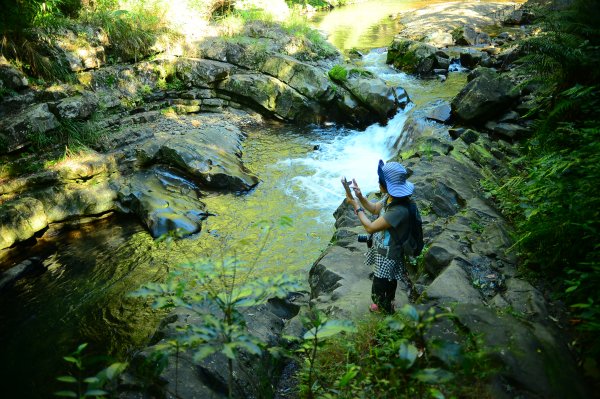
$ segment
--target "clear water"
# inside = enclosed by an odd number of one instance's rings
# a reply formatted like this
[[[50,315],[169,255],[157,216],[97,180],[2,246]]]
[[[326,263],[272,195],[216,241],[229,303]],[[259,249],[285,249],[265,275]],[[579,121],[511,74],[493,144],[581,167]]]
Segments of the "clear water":
[[[464,75],[452,73],[445,83],[418,80],[385,66],[385,53],[374,51],[363,58],[363,66],[377,74],[392,85],[404,87],[415,104],[399,113],[385,126],[374,125],[362,131],[336,127],[296,128],[278,124],[247,130],[248,137],[244,144],[244,163],[262,180],[255,189],[245,195],[221,194],[204,197],[208,210],[217,215],[205,220],[202,232],[171,245],[156,243],[136,221],[115,216],[74,230],[47,234],[44,241],[19,258],[24,259],[36,254],[46,271],[28,275],[17,281],[13,287],[0,293],[0,374],[7,397],[46,398],[59,387],[53,378],[66,372],[63,357],[83,342],[88,342],[90,354],[122,359],[146,344],[163,315],[150,311],[143,301],[126,296],[145,282],[161,280],[179,263],[201,258],[222,256],[223,251],[249,261],[258,260],[261,274],[287,272],[305,277],[313,262],[327,246],[333,232],[333,212],[343,200],[344,193],[339,176],[356,179],[365,193],[377,189],[376,165],[379,159],[389,159],[395,151],[390,145],[398,139],[411,108],[422,108],[439,98],[450,99],[464,84]],[[374,48],[390,44],[393,30],[377,34],[378,41],[366,40],[371,44],[362,48]],[[257,225],[261,220],[275,224],[267,239]],[[294,220],[291,228],[279,227],[276,222],[282,215]],[[372,7],[362,9],[366,16],[379,11]],[[258,251],[259,243],[266,239],[264,250]],[[370,35],[368,28],[363,35]]]

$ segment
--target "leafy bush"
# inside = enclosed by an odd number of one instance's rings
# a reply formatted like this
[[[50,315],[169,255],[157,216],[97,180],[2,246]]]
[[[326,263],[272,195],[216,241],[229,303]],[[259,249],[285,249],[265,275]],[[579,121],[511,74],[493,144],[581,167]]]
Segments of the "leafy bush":
[[[301,397],[311,398],[315,395],[324,398],[390,397],[399,398],[431,397],[436,398],[452,397],[471,398],[484,398],[488,396],[480,383],[495,372],[489,356],[478,349],[477,337],[465,337],[463,345],[441,339],[426,341],[425,334],[435,321],[452,316],[446,313],[436,313],[433,309],[421,312],[409,304],[394,315],[386,318],[370,318],[359,323],[355,334],[326,341],[319,352],[317,365],[307,364],[302,371]],[[313,365],[314,381],[308,386],[306,376]],[[346,327],[338,322],[334,326]]]
[[[540,105],[530,114],[537,118],[535,134],[525,145],[525,157],[515,162],[520,172],[497,185],[492,191],[506,214],[511,217],[517,228],[517,246],[527,267],[553,280],[576,315],[573,321],[584,331],[589,332],[588,349],[593,357],[600,355],[600,343],[594,338],[600,331],[600,248],[598,237],[600,230],[600,196],[595,194],[600,175],[600,73],[597,66],[600,61],[600,30],[596,20],[600,7],[598,2],[580,0],[567,10],[546,12],[541,24],[542,32],[521,43],[521,49],[526,55],[520,60],[522,75],[530,78],[525,84],[535,83],[539,89],[536,94]]]

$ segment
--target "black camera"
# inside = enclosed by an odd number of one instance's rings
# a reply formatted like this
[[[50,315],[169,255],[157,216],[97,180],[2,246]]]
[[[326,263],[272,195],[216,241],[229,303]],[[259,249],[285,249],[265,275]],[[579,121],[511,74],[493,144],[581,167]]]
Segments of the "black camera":
[[[367,245],[370,249],[373,243],[373,235],[371,234],[358,234],[357,238],[358,242],[365,242]]]

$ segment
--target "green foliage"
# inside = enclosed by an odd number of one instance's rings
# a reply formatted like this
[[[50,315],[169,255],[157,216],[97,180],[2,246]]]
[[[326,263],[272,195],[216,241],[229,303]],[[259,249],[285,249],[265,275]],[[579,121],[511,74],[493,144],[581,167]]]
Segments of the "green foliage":
[[[520,172],[503,181],[488,185],[506,215],[511,217],[517,228],[517,248],[529,268],[554,280],[576,315],[576,322],[589,338],[584,345],[593,358],[600,354],[600,343],[594,338],[600,331],[600,245],[597,240],[600,229],[600,196],[595,194],[600,175],[600,72],[597,67],[600,60],[600,30],[595,18],[600,12],[598,1],[576,1],[571,8],[563,11],[546,12],[540,34],[524,41],[521,46],[526,55],[520,60],[522,73],[541,88],[536,92],[540,105],[530,114],[537,117],[536,132],[526,145],[526,156],[514,162]]]
[[[320,311],[313,311],[301,318],[304,326],[307,330],[303,337],[303,341],[297,352],[303,356],[305,367],[301,373],[299,386],[301,392],[309,398],[313,398],[319,391],[319,383],[315,379],[315,369],[317,366],[317,355],[319,350],[322,349],[327,339],[337,336],[338,334],[356,332],[356,328],[352,322],[345,320],[336,320],[328,319],[324,313]]]
[[[109,395],[108,389],[116,383],[116,378],[127,368],[128,364],[119,362],[114,363],[92,376],[86,377],[82,376],[86,369],[85,358],[83,354],[84,349],[87,347],[87,342],[78,346],[78,348],[68,356],[63,359],[75,369],[70,374],[57,377],[57,380],[68,385],[69,389],[54,392],[54,396],[75,398],[102,397]]]
[[[340,65],[335,65],[329,70],[328,75],[332,80],[340,83],[346,81],[348,76],[348,72],[347,69]]]
[[[479,398],[488,396],[477,381],[483,381],[494,372],[488,354],[478,350],[478,340],[474,337],[465,337],[463,344],[437,339],[426,340],[426,333],[435,322],[452,316],[447,313],[437,313],[432,309],[421,312],[407,304],[395,315],[385,318],[369,319],[359,323],[358,328],[343,330],[355,333],[350,336],[334,337],[320,346],[318,363],[307,361],[302,372],[301,397],[339,398],[376,397],[415,398],[442,398],[446,397]],[[313,367],[313,379],[307,379]]]
[[[289,292],[300,290],[300,287],[296,280],[285,275],[271,276],[257,276],[256,267],[260,254],[270,235],[271,226],[262,222],[262,228],[265,233],[262,245],[255,261],[247,264],[232,257],[225,256],[219,260],[208,259],[184,264],[177,270],[169,274],[168,280],[164,283],[153,283],[147,284],[132,294],[133,296],[151,298],[153,307],[159,309],[179,308],[187,310],[198,318],[198,322],[188,324],[178,329],[177,336],[164,345],[160,350],[179,352],[180,348],[188,348],[194,351],[194,360],[199,362],[207,357],[217,353],[224,355],[228,362],[228,371],[229,397],[233,396],[233,364],[242,352],[254,355],[261,355],[265,344],[248,331],[241,309],[266,303],[269,298],[285,298]],[[177,233],[163,237],[162,240],[173,243]],[[288,226],[291,222],[289,218],[282,218],[279,224]]]

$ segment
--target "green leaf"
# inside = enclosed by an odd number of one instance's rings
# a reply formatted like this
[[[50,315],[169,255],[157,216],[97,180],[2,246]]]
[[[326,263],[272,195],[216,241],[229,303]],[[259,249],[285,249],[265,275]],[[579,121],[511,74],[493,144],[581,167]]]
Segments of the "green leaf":
[[[432,384],[446,383],[454,378],[454,375],[450,372],[442,369],[436,368],[427,368],[418,371],[413,374],[413,377],[422,382]]]
[[[69,383],[77,383],[77,379],[75,377],[71,376],[61,376],[56,378],[59,381]]]
[[[386,319],[387,327],[392,330],[399,331],[403,330],[405,328],[405,324],[403,323],[399,320],[393,317],[389,317]]]
[[[451,342],[445,341],[437,340],[432,343],[431,347],[431,351],[432,355],[438,358],[443,361],[446,366],[451,366],[460,362],[462,358],[462,348],[459,344]]]
[[[565,290],[565,293],[569,293],[574,291],[580,286],[578,285],[574,285],[569,287]]]
[[[241,341],[236,343],[238,347],[239,346],[242,347],[248,351],[250,353],[256,355],[261,355],[262,351],[260,347],[253,342],[247,341]]]
[[[79,345],[76,351],[74,352],[77,354],[81,353],[88,345],[87,343],[82,343],[84,344]]]
[[[101,380],[97,377],[89,377],[84,379],[84,382],[88,384],[98,384],[100,381]]]
[[[417,357],[418,353],[418,349],[413,345],[404,341],[402,341],[398,352],[399,358],[403,361],[403,365],[405,369],[410,368],[414,363]]]
[[[356,332],[356,328],[352,321],[346,320],[329,320],[320,326],[312,328],[304,334],[304,339],[314,339],[315,336],[319,339],[330,337],[338,334],[342,332]]]
[[[419,320],[419,314],[416,308],[411,305],[407,304],[400,309],[400,312],[415,322]]]
[[[445,397],[443,393],[437,389],[435,388],[430,388],[429,392],[432,398],[437,399],[445,399]]]
[[[68,397],[77,398],[77,394],[75,392],[71,391],[56,391],[58,392],[54,392],[54,396],[64,397]]]
[[[86,391],[83,395],[84,397],[97,396],[104,396],[108,395],[108,392],[103,390],[97,389],[93,389]]]
[[[354,379],[360,370],[360,367],[359,367],[355,365],[351,365],[349,369],[346,372],[340,379],[338,383],[339,387],[342,388],[348,385],[352,379]]]
[[[79,362],[78,359],[75,358],[71,356],[68,356],[64,357],[64,360],[70,363],[72,363],[77,364]]]
[[[119,375],[125,370],[128,365],[128,363],[124,362],[117,362],[112,364],[104,370],[107,378],[110,380],[114,379],[115,377]]]
[[[217,348],[211,345],[202,345],[196,351],[193,358],[195,362],[199,362],[201,361],[212,354],[216,352]]]
[[[223,348],[221,351],[226,357],[230,359],[235,360],[236,358],[235,352],[233,350],[233,345],[231,344],[224,344]]]

